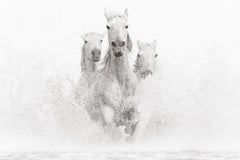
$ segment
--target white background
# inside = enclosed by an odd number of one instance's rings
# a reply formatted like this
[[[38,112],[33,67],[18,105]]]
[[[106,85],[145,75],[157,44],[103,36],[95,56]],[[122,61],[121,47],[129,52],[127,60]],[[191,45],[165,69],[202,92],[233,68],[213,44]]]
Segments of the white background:
[[[129,31],[134,43],[133,58],[137,51],[136,40],[151,41],[157,38],[158,44],[159,62],[160,70],[156,90],[162,93],[160,97],[153,95],[154,99],[159,99],[156,104],[167,110],[166,116],[176,113],[173,117],[178,117],[171,133],[168,138],[173,142],[164,142],[171,147],[177,141],[184,146],[190,147],[233,149],[238,149],[240,142],[240,117],[240,102],[239,98],[240,94],[240,22],[239,18],[240,12],[240,1],[222,0],[181,0],[170,0],[166,1],[160,0],[135,1],[127,0],[101,0],[97,1],[89,0],[83,1],[43,0],[39,1],[27,0],[7,0],[0,2],[0,83],[1,88],[0,125],[0,140],[5,140],[4,146],[0,141],[1,148],[6,147],[10,138],[9,133],[18,135],[20,137],[18,132],[6,129],[9,125],[18,126],[17,122],[11,123],[16,118],[12,112],[17,107],[20,111],[22,106],[26,107],[29,101],[34,101],[38,91],[34,82],[38,78],[48,77],[48,74],[56,74],[61,71],[79,70],[80,52],[82,41],[78,34],[82,34],[94,31],[102,33],[106,31],[106,21],[104,15],[104,8],[115,11],[123,12],[126,7],[129,11]],[[20,107],[15,100],[11,99],[11,94],[16,94],[21,101]],[[106,48],[107,40],[105,36],[104,49]],[[76,80],[78,75],[72,74]],[[187,141],[190,136],[194,139]],[[160,144],[164,138],[160,138]],[[43,115],[37,113],[39,117]]]

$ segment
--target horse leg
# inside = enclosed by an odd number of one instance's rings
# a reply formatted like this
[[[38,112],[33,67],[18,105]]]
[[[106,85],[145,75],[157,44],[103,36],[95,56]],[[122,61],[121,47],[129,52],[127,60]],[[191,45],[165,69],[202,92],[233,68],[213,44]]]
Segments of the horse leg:
[[[135,131],[132,136],[133,140],[136,141],[140,140],[143,136],[145,132],[149,122],[150,116],[150,114],[146,112],[140,112],[139,115],[139,121],[137,125],[136,126]]]
[[[102,113],[103,119],[105,126],[106,127],[104,127],[106,131],[114,141],[115,140],[121,139],[122,135],[119,129],[118,128],[117,126],[116,128],[115,119],[116,113],[114,109],[111,107],[107,105],[103,105],[102,108]]]

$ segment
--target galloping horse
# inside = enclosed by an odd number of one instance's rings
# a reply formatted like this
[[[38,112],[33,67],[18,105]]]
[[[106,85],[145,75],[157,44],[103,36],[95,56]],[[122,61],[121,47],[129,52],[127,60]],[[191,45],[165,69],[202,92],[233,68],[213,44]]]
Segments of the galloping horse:
[[[97,65],[96,63],[100,61],[101,57],[102,40],[105,34],[101,34],[94,32],[90,33],[88,33],[84,35],[81,35],[82,39],[83,39],[84,43],[82,46],[82,50],[81,55],[82,53],[81,62],[81,76],[77,85],[77,88],[75,94],[76,100],[78,104],[79,104],[83,103],[80,101],[82,100],[89,85],[89,80],[91,76],[95,73],[97,69]]]
[[[151,112],[153,112],[151,108],[152,106],[148,103],[146,104],[140,101],[145,98],[142,94],[143,90],[141,89],[144,89],[150,86],[145,86],[145,81],[152,76],[153,76],[157,69],[157,60],[158,54],[156,50],[157,41],[155,40],[152,42],[142,42],[138,41],[137,44],[138,44],[139,52],[138,52],[134,67],[134,72],[138,78],[138,81],[136,95],[139,99],[138,110],[139,113],[137,117],[138,119],[138,124],[135,129],[135,131],[133,137],[136,140],[140,138],[144,133],[149,123],[150,125],[150,120],[153,113]]]
[[[129,51],[131,43],[130,37],[128,31],[128,13],[126,9],[124,14],[120,14],[109,12],[105,10],[105,15],[108,21],[107,26],[108,34],[109,48],[106,63],[103,69],[97,71],[93,78],[91,82],[90,90],[86,107],[91,119],[100,122],[111,136],[116,136],[116,133],[120,133],[116,123],[119,114],[131,99],[131,98],[135,93],[137,79],[136,76],[130,68],[128,59]]]
[[[157,65],[157,59],[158,53],[157,55],[156,49],[157,41],[155,40],[152,42],[142,42],[138,41],[137,44],[139,49],[134,66],[134,72],[136,75],[138,79],[137,87],[136,92],[136,98],[139,98],[138,103],[141,99],[145,99],[141,95],[142,90],[141,89],[145,85],[141,83],[147,78],[155,73]],[[137,103],[137,107],[132,107],[124,108],[124,109],[121,113],[119,121],[118,120],[119,125],[126,126],[125,130],[127,134],[128,134],[130,139],[134,138],[135,140],[139,138],[143,133],[149,121],[149,114],[147,113],[152,112],[148,109],[143,111],[141,107],[147,108],[150,106],[140,106],[142,105]]]

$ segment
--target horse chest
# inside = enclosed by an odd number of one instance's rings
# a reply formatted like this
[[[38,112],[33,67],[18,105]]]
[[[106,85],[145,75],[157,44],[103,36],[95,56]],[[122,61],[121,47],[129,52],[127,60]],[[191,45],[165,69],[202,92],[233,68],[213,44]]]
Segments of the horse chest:
[[[117,81],[117,79],[115,79],[111,81],[112,82],[108,84],[105,90],[105,101],[112,106],[113,106],[113,108],[119,109],[119,105],[120,107],[124,100],[125,99],[133,95],[133,89],[131,88],[132,86],[130,82],[131,81],[126,81],[126,82],[122,84]]]
[[[115,108],[116,107],[120,105],[122,100],[122,95],[120,87],[116,81],[112,81],[114,82],[109,84],[108,85],[105,91],[105,96],[104,96],[106,100],[109,104]]]

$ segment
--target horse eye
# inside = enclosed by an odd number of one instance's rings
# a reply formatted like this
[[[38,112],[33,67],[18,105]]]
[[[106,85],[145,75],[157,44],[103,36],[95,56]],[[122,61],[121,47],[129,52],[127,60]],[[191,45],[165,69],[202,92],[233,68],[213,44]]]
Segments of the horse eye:
[[[111,29],[109,28],[111,27],[107,26],[106,25],[107,29]]]
[[[154,57],[157,57],[159,55],[157,54],[156,53]]]
[[[140,57],[140,54],[137,54],[137,57]]]
[[[128,25],[124,27],[126,28],[127,29],[128,29]]]
[[[100,40],[101,44],[103,41],[104,40]]]
[[[84,43],[85,43],[89,42],[85,40]]]

